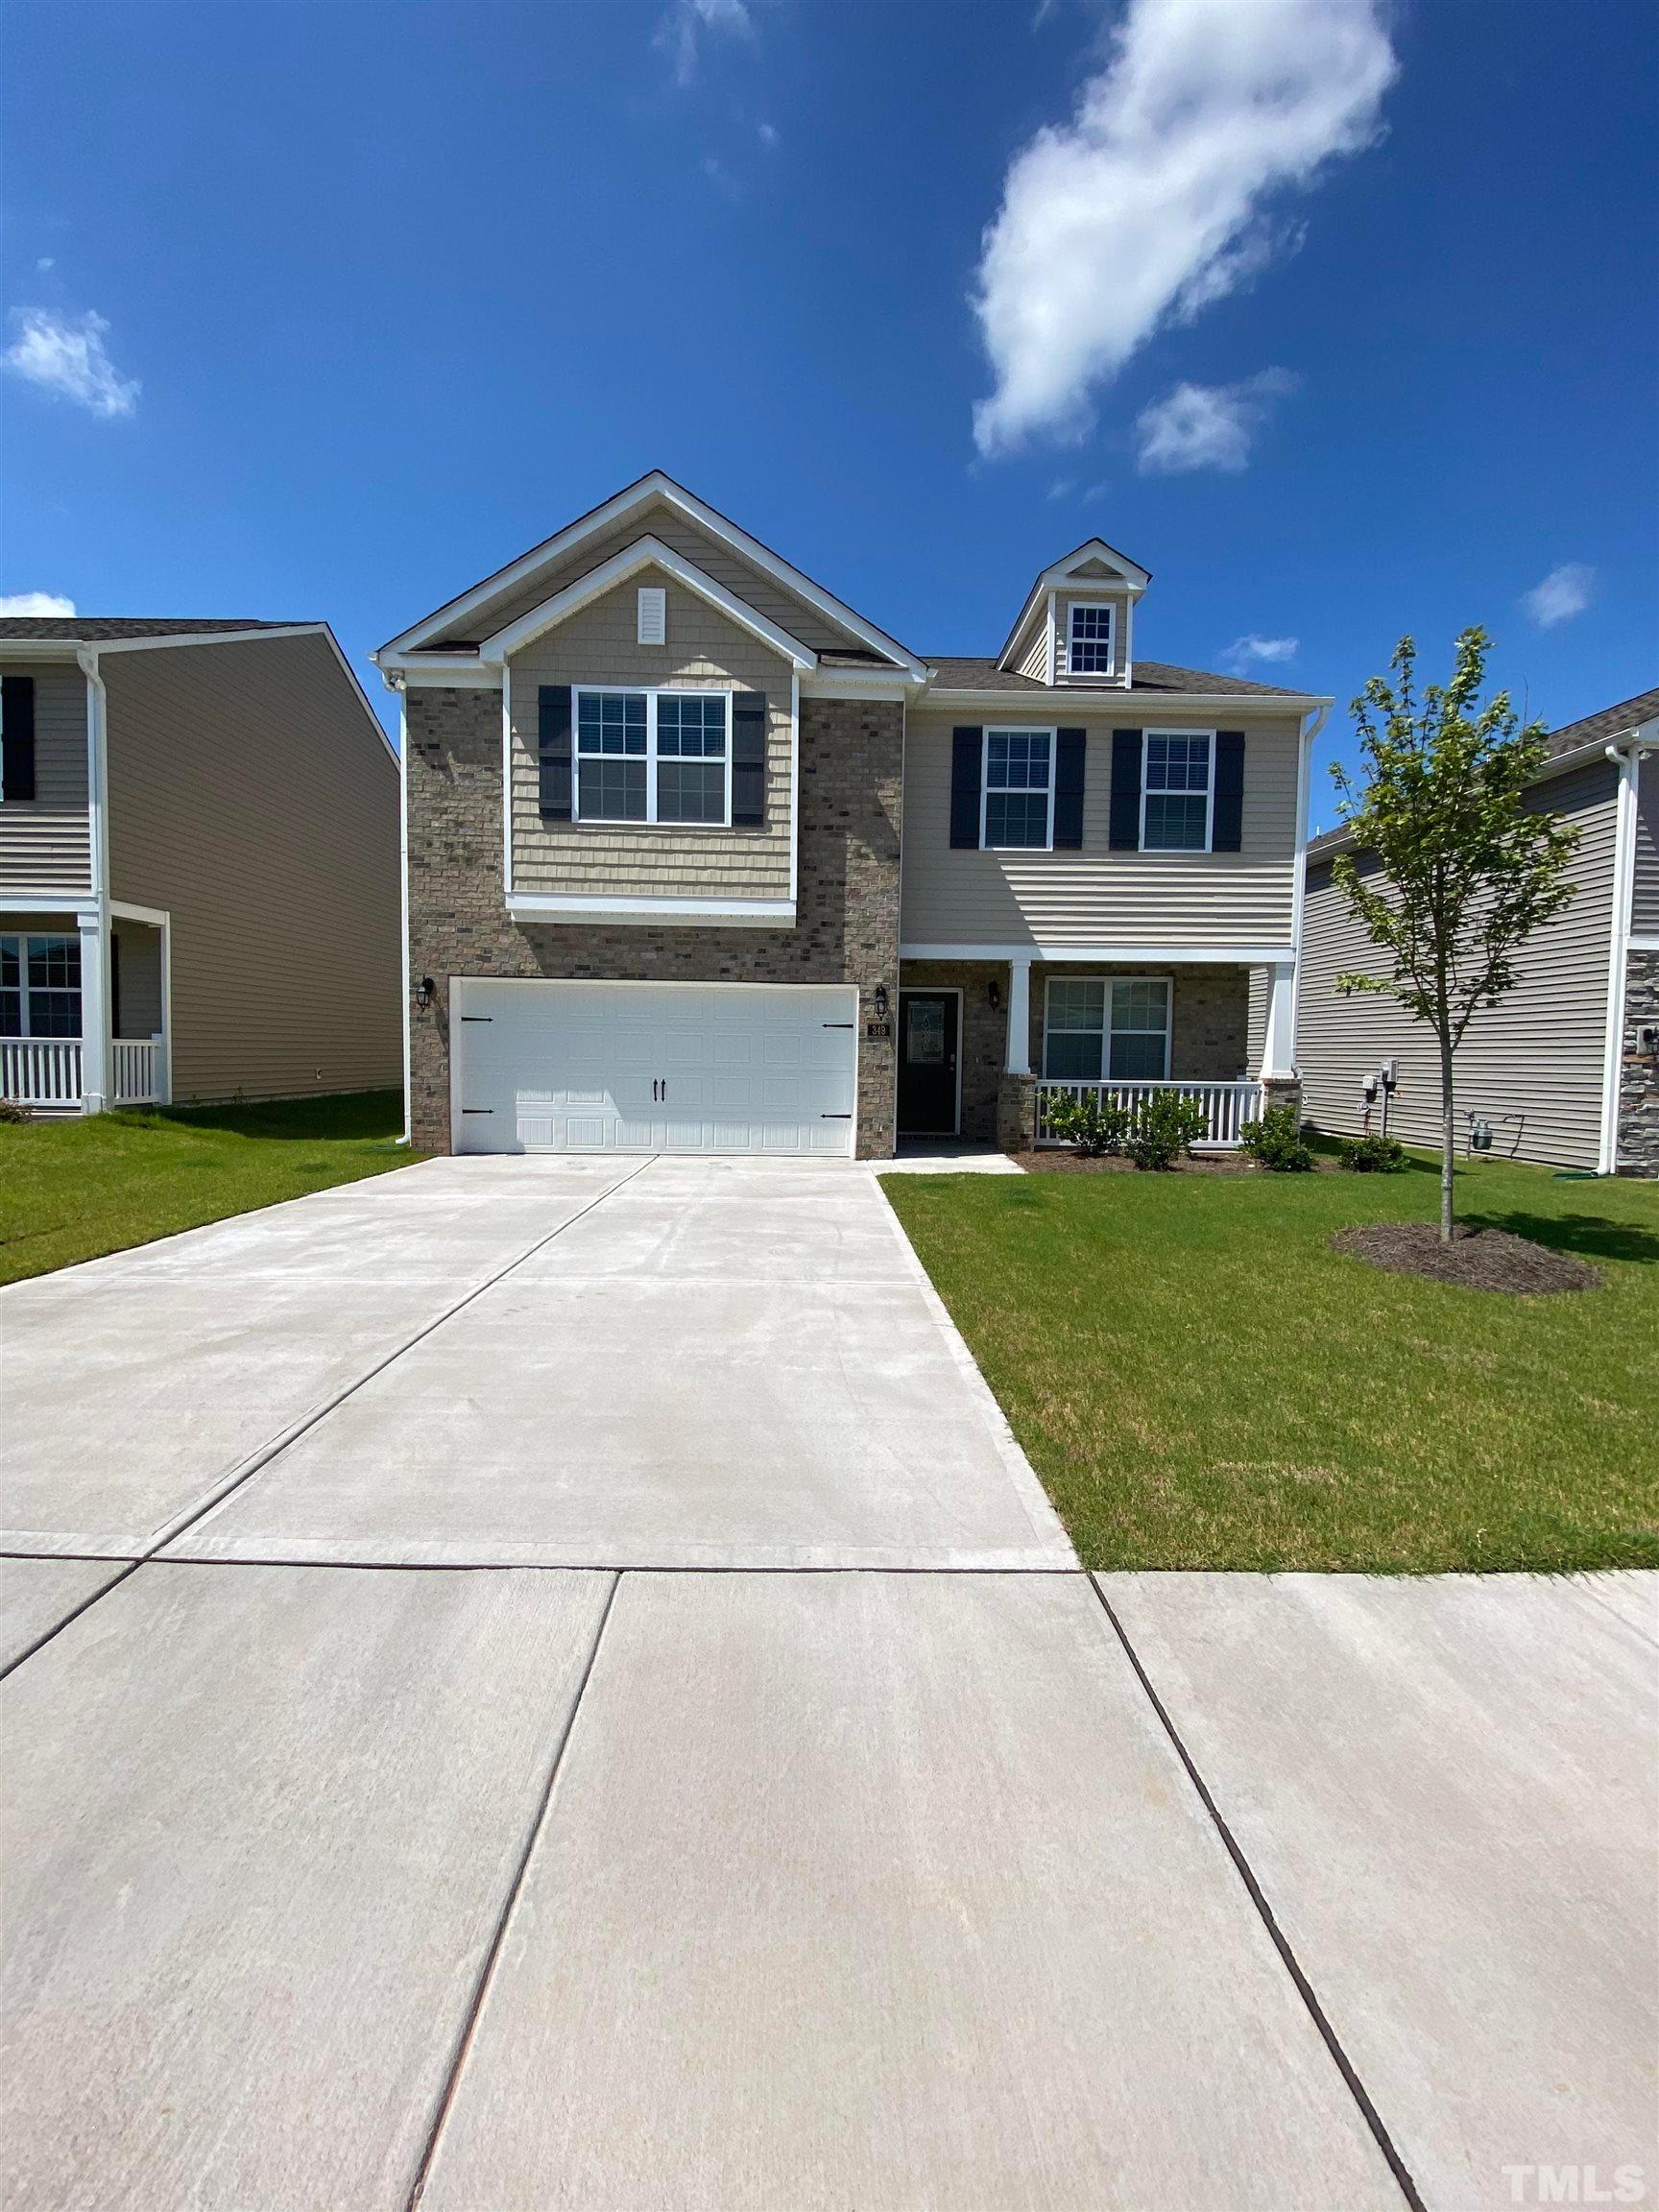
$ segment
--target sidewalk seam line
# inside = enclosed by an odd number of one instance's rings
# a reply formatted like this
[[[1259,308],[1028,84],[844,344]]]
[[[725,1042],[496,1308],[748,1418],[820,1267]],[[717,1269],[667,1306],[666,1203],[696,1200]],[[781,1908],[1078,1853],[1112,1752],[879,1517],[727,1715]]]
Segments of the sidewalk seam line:
[[[1349,2058],[1246,1858],[1150,1679],[1094,1571],[1087,1577],[1142,1689],[1225,1848],[1281,1960],[1366,2124],[1411,2212],[1428,2212],[1413,2178],[1358,2073]]]
[[[38,1651],[90,1606],[100,1601],[216,1508],[369,1382],[535,1255],[644,1172],[659,1156],[654,1154],[472,1288],[325,1402],[289,1426],[233,1468],[209,1494],[182,1516],[168,1524],[131,1562],[127,1569],[0,1670],[0,1681]]]
[[[556,1785],[597,1659],[598,1653],[626,1570],[613,1575],[566,1721],[561,1733],[526,1839],[504,1900],[447,2070],[406,2204],[406,2212],[416,2212],[430,2178],[443,2134],[468,2061],[514,1913],[537,1848],[549,1819]]]

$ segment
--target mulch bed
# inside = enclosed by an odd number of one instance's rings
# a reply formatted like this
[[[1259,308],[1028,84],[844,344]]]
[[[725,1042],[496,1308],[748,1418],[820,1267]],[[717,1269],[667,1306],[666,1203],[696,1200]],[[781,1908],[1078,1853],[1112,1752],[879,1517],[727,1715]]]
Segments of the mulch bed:
[[[1028,1172],[1086,1172],[1133,1173],[1161,1171],[1137,1169],[1132,1160],[1119,1156],[1086,1157],[1068,1148],[1046,1148],[1009,1153],[1009,1157]],[[1260,1175],[1268,1172],[1253,1160],[1236,1152],[1200,1155],[1176,1161],[1167,1172],[1213,1176]],[[1315,1159],[1315,1172],[1335,1172],[1338,1164],[1333,1159],[1321,1157]]]
[[[1522,1295],[1584,1290],[1598,1286],[1601,1271],[1583,1261],[1500,1230],[1455,1226],[1453,1244],[1442,1245],[1433,1222],[1358,1224],[1339,1231],[1329,1240],[1333,1249],[1355,1256],[1382,1270],[1407,1273],[1474,1289]]]

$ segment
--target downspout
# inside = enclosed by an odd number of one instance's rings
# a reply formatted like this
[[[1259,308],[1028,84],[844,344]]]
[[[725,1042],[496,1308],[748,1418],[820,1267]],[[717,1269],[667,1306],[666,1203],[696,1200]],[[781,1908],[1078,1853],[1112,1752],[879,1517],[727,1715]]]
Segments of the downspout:
[[[1598,1172],[1605,1176],[1617,1173],[1619,1118],[1628,950],[1630,928],[1640,760],[1647,748],[1630,734],[1622,745],[1614,741],[1603,748],[1605,757],[1618,770],[1605,1039]]]
[[[403,1122],[401,1143],[406,1146],[412,1145],[411,1005],[411,991],[408,838],[407,718],[406,690],[400,679],[396,682],[389,676],[383,680],[397,692],[399,704],[398,760],[399,787],[399,862],[401,1027]]]
[[[89,1040],[84,1013],[82,1029],[84,1110],[98,1113],[109,1106],[112,1016],[109,996],[110,895],[108,829],[107,722],[108,697],[96,649],[77,648],[76,659],[87,683],[87,758],[89,862],[96,919],[95,988],[90,995],[95,1006],[98,1034]],[[86,1006],[85,977],[83,974],[83,1007]]]
[[[1300,1075],[1296,1055],[1297,1012],[1299,1000],[1306,885],[1306,862],[1312,747],[1328,717],[1329,706],[1317,708],[1310,722],[1302,732],[1298,764],[1296,831],[1291,912],[1292,972],[1288,1058],[1290,1067]]]

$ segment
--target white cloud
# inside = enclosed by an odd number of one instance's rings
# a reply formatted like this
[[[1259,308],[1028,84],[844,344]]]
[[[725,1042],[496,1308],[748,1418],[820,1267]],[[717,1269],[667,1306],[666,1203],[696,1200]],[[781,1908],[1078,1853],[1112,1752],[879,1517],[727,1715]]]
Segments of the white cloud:
[[[1535,587],[1524,595],[1522,603],[1531,620],[1541,628],[1551,628],[1582,613],[1590,605],[1595,579],[1595,568],[1581,563],[1569,563],[1556,566]]]
[[[1300,639],[1294,637],[1267,637],[1252,633],[1237,638],[1224,657],[1227,667],[1236,675],[1244,676],[1251,668],[1265,664],[1278,665],[1293,660],[1299,649]]]
[[[76,611],[73,600],[61,595],[39,591],[24,592],[0,596],[0,617],[72,617]]]
[[[1235,385],[1211,387],[1184,381],[1139,416],[1137,425],[1141,440],[1140,468],[1144,472],[1179,472],[1213,468],[1237,473],[1247,466],[1254,437],[1265,421],[1274,400],[1296,389],[1299,380],[1288,371],[1271,368]]]
[[[1397,70],[1377,0],[1130,0],[1106,66],[1084,82],[1070,122],[1043,128],[1010,161],[998,213],[984,234],[974,300],[996,387],[974,409],[974,438],[982,454],[1005,451],[1039,434],[1075,439],[1089,427],[1092,397],[1162,325],[1187,318],[1248,281],[1275,254],[1295,244],[1297,233],[1265,213],[1272,195],[1309,186],[1331,158],[1358,152],[1377,135],[1381,102]]]
[[[22,309],[14,319],[19,335],[2,358],[5,368],[46,391],[73,400],[103,419],[132,415],[140,389],[139,380],[121,377],[108,357],[104,341],[108,325],[103,317],[89,311],[78,321],[58,316],[43,308]]]
[[[780,142],[780,133],[777,128],[769,122],[761,122],[758,127],[758,136],[762,144],[769,149],[775,149]]]
[[[689,85],[696,77],[704,35],[721,32],[745,37],[753,35],[753,24],[748,0],[675,0],[659,26],[656,43],[670,55],[675,82],[682,86]]]
[[[1050,485],[1046,495],[1049,501],[1058,501],[1066,498],[1076,490],[1076,479],[1071,477],[1055,479]]]
[[[38,273],[49,273],[56,265],[55,257],[48,256],[37,258],[36,266]]]

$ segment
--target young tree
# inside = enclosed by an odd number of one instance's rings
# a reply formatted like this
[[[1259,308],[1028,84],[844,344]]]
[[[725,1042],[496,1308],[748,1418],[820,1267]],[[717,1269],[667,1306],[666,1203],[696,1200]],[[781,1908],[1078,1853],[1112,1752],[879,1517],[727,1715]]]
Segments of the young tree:
[[[1578,835],[1546,811],[1527,809],[1523,796],[1548,757],[1544,725],[1521,726],[1505,692],[1479,707],[1490,637],[1477,626],[1458,637],[1452,681],[1414,696],[1415,641],[1403,637],[1391,661],[1394,682],[1374,676],[1352,706],[1365,772],[1362,786],[1340,766],[1334,770],[1343,818],[1355,836],[1355,852],[1336,858],[1333,874],[1371,940],[1393,957],[1390,975],[1344,974],[1337,987],[1388,994],[1434,1032],[1439,1051],[1442,1118],[1441,1241],[1452,1241],[1454,1214],[1454,1056],[1477,1010],[1497,1004],[1517,981],[1515,955],[1534,928],[1567,905],[1575,891],[1563,877]],[[1380,873],[1362,878],[1356,861],[1371,854],[1381,863]]]

